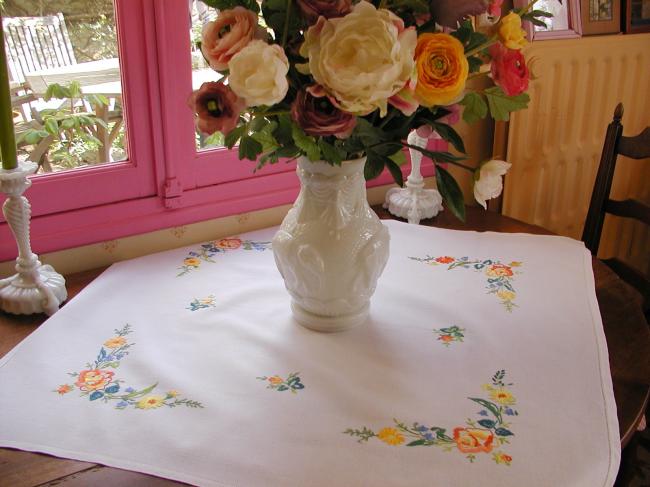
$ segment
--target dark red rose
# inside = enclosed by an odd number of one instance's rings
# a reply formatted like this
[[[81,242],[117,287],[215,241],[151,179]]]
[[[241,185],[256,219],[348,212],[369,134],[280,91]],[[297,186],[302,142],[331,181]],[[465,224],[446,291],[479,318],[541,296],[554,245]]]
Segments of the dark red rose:
[[[530,75],[529,71],[526,65],[524,57],[519,50],[514,50],[508,49],[500,44],[495,44],[490,47],[490,54],[492,58],[491,67],[491,74],[494,81],[497,86],[501,87],[505,94],[509,96],[514,96],[525,92],[528,87]]]
[[[291,115],[294,121],[304,130],[306,134],[314,136],[324,136],[333,135],[339,138],[346,138],[351,134],[356,124],[356,117],[349,113],[345,112],[334,106],[326,96],[315,96],[307,91],[301,90],[298,93],[291,108]]]
[[[431,0],[430,8],[433,20],[440,25],[447,27],[456,28],[459,21],[460,21],[471,15],[478,15],[486,12],[489,4],[489,0]]]
[[[245,101],[237,96],[228,86],[220,82],[208,82],[202,84],[199,90],[193,92],[188,101],[188,105],[197,115],[197,127],[202,133],[209,134],[219,131],[225,135],[232,131],[236,126],[238,122],[240,113],[246,108]]]
[[[320,15],[326,18],[342,17],[351,11],[352,0],[297,0],[297,4],[303,16],[311,23],[315,23]]]

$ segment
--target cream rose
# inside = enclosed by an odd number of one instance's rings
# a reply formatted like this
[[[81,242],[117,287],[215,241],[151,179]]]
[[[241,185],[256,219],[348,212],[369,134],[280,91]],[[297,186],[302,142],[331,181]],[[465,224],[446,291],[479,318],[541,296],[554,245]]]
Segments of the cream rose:
[[[359,115],[365,115],[379,108],[381,117],[387,113],[387,100],[404,88],[414,72],[414,55],[417,39],[415,28],[405,28],[402,20],[386,9],[377,9],[367,1],[360,1],[350,13],[342,18],[327,19],[320,17],[317,23],[308,29],[299,53],[308,60],[308,71],[342,110]]]
[[[229,85],[236,95],[246,100],[246,106],[272,105],[281,101],[285,96],[288,90],[287,74],[289,69],[289,62],[282,48],[278,45],[269,45],[262,41],[256,40],[251,42],[231,59],[228,65],[230,72]]]
[[[501,193],[503,188],[502,177],[512,165],[507,162],[499,160],[491,160],[481,165],[477,172],[478,178],[474,184],[474,197],[483,207],[487,209],[486,200],[498,197]]]

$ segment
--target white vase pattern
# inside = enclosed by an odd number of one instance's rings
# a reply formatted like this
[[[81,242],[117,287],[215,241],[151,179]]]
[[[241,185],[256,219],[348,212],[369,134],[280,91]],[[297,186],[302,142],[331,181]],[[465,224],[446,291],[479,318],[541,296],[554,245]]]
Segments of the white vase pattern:
[[[364,321],[368,313],[370,300],[389,255],[389,232],[367,203],[363,170],[366,158],[343,162],[340,167],[321,162],[312,162],[303,157],[299,159],[297,171],[301,184],[301,191],[293,207],[288,213],[273,240],[273,250],[277,266],[285,281],[286,287],[292,298],[293,317],[302,325],[313,330],[330,332],[345,330]]]

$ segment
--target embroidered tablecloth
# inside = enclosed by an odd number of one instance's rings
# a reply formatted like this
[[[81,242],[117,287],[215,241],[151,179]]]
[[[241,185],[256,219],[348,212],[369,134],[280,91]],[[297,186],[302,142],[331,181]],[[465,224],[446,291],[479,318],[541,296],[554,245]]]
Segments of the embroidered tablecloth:
[[[0,446],[19,448],[144,472],[200,485],[217,486],[612,486],[621,454],[605,338],[597,305],[590,256],[581,243],[563,237],[448,231],[389,221],[392,254],[373,298],[369,322],[347,332],[319,335],[292,322],[288,295],[274,264],[270,243],[274,228],[114,264],[0,362]]]

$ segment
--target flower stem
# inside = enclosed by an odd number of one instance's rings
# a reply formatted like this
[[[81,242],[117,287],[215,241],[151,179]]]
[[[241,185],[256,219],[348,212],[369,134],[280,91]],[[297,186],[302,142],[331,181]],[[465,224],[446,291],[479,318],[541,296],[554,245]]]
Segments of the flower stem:
[[[489,38],[486,42],[476,47],[465,53],[466,58],[467,57],[471,57],[471,56],[480,52],[489,47],[499,41],[497,36],[492,36],[494,37]]]
[[[285,15],[285,20],[283,28],[282,42],[281,45],[284,50],[288,36],[290,16],[291,16],[292,0],[287,0],[287,7]]]

